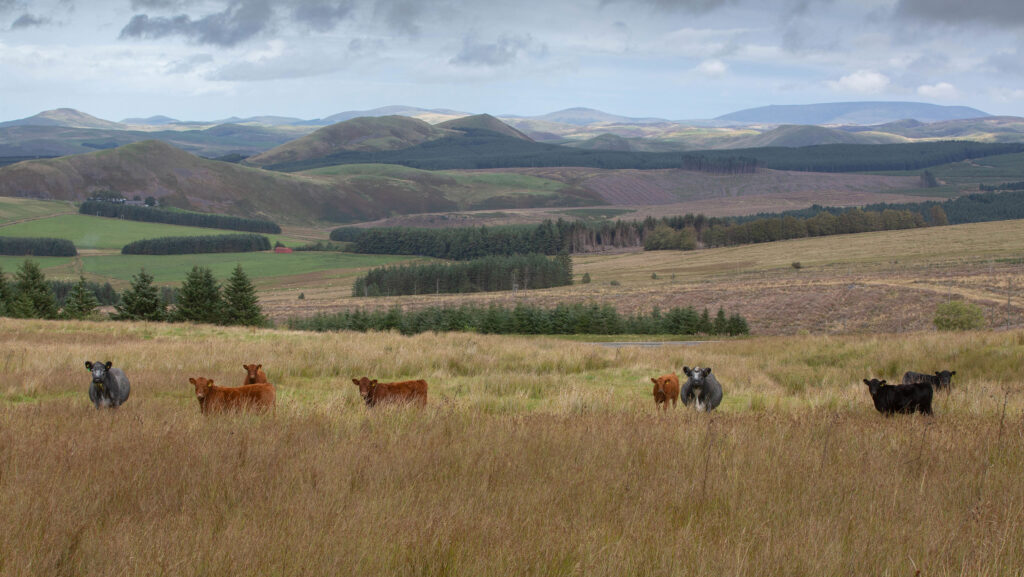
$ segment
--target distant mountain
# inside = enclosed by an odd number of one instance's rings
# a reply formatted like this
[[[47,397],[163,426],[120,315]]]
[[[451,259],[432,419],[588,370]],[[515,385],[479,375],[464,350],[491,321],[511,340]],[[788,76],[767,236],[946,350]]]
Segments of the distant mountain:
[[[176,119],[161,115],[157,115],[146,118],[127,118],[122,120],[121,124],[129,125],[152,126],[162,126],[179,123],[180,122]]]
[[[646,124],[650,123],[665,122],[665,119],[649,118],[633,118],[606,113],[602,111],[583,107],[574,107],[538,116],[528,117],[532,120],[560,123],[580,126],[601,123]]]
[[[471,115],[469,113],[446,109],[427,109],[398,105],[392,105],[368,110],[347,111],[335,114],[313,122],[323,125],[327,125],[362,117],[403,116],[417,118],[425,120],[434,119],[444,120]]]
[[[842,127],[845,131],[858,132],[868,130],[893,134],[910,139],[957,139],[984,142],[1019,142],[1024,140],[1024,118],[1009,116],[989,116],[981,118],[963,119],[929,123],[913,121],[901,121],[870,127]]]
[[[522,132],[503,122],[497,118],[488,114],[480,114],[482,115],[467,116],[440,123],[435,125],[436,128],[460,131],[464,132],[482,130],[510,137],[530,141],[534,140]]]
[[[445,129],[433,126],[419,119],[396,115],[379,117],[360,117],[331,125],[246,160],[246,164],[260,166],[299,162],[325,157],[342,151],[373,151],[396,150],[407,148],[432,140],[436,140],[453,133]]]
[[[861,125],[874,125],[906,119],[912,119],[923,122],[932,122],[958,119],[987,117],[987,113],[973,108],[960,106],[943,106],[925,103],[905,102],[848,102],[799,105],[773,105],[743,110],[720,116],[713,120],[723,123],[746,124]]]
[[[740,138],[730,141],[728,148],[792,147],[797,147],[834,144],[885,144],[903,142],[908,140],[895,135],[873,132],[856,133],[842,130],[812,125],[783,125],[757,135]]]
[[[229,124],[200,129],[186,130],[134,130],[71,128],[60,126],[18,125],[0,126],[0,157],[64,156],[112,148],[146,140],[157,139],[198,155],[209,157],[218,157],[230,154],[249,156],[268,150],[296,138],[295,129],[278,129],[266,127]]]
[[[233,117],[226,119],[216,121],[212,124],[252,124],[266,126],[295,126],[309,124],[309,122],[300,118],[268,115],[263,116],[257,116],[245,118]]]
[[[127,128],[125,125],[118,123],[100,119],[85,113],[69,108],[62,108],[43,112],[27,118],[0,123],[0,128],[12,126],[53,126],[71,128],[78,128],[101,129],[122,130]]]

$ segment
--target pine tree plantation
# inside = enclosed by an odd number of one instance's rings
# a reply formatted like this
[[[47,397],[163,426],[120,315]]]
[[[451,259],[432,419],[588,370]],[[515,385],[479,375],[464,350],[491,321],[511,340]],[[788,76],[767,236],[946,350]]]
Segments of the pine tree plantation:
[[[263,314],[257,298],[255,288],[239,263],[237,265],[223,290],[223,312],[222,323],[228,325],[263,326],[267,324],[267,319]]]

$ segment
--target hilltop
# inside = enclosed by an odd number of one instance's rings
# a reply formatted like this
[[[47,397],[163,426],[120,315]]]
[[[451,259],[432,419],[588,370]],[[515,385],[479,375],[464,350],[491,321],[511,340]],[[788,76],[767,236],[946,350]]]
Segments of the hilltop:
[[[715,121],[722,123],[747,124],[805,124],[828,125],[872,125],[906,119],[912,119],[922,122],[944,121],[957,119],[985,117],[989,114],[973,108],[960,106],[943,106],[924,103],[908,102],[841,102],[800,105],[772,105],[747,109],[716,117]]]
[[[53,126],[69,128],[106,129],[117,130],[122,130],[128,127],[119,123],[103,120],[71,108],[61,108],[42,112],[27,118],[4,122],[0,122],[0,128],[12,126]]]
[[[308,135],[247,159],[246,164],[260,166],[307,161],[345,151],[363,151],[399,150],[442,138],[454,133],[443,128],[433,126],[421,120],[403,116],[385,116],[381,117],[362,117],[337,123],[317,130]]]
[[[509,137],[528,141],[532,142],[534,140],[522,132],[509,125],[504,123],[497,118],[488,114],[483,114],[458,118],[434,125],[438,128],[452,130],[467,133],[478,131],[485,131]]]

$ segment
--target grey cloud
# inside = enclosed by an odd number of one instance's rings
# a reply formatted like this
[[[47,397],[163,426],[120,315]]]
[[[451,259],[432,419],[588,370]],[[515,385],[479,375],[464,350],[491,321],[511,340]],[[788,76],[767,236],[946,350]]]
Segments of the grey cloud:
[[[955,25],[971,22],[990,24],[1002,27],[1024,27],[1024,3],[1019,0],[977,0],[973,2],[964,2],[960,0],[899,0],[894,12],[899,16],[909,19],[929,21]]]
[[[208,54],[198,54],[185,59],[173,62],[165,70],[171,74],[187,74],[193,72],[200,66],[214,61],[213,55]]]
[[[39,27],[47,24],[51,21],[49,18],[37,16],[29,13],[25,13],[15,20],[11,25],[11,30],[23,29],[33,27]]]
[[[1011,75],[1024,77],[1024,60],[1021,53],[1013,52],[1000,52],[989,57],[986,61],[986,66],[1003,75]]]
[[[271,24],[273,11],[268,0],[232,0],[224,11],[212,14],[195,20],[184,14],[172,17],[151,17],[146,14],[135,15],[121,31],[120,38],[160,38],[177,35],[191,39],[200,44],[206,44],[231,47],[247,40],[266,30]]]
[[[375,14],[380,18],[390,27],[397,32],[413,37],[419,36],[420,28],[418,22],[423,11],[423,3],[416,0],[377,0],[375,7]]]
[[[711,12],[726,6],[738,4],[740,0],[601,0],[601,5],[606,5],[618,3],[635,3],[645,5],[664,10],[679,10],[693,13],[702,14]]]
[[[312,29],[319,32],[325,32],[333,29],[340,22],[350,16],[354,6],[352,0],[311,0],[307,1],[301,1],[294,7],[292,12],[294,20],[307,25]]]
[[[22,3],[17,0],[0,0],[0,13],[11,11],[15,9],[22,8]]]
[[[153,10],[179,10],[193,3],[193,0],[131,0],[131,6],[132,10],[138,10],[142,9]]]
[[[463,66],[483,66],[498,67],[512,63],[517,58],[518,54],[531,46],[533,42],[530,36],[517,36],[501,35],[495,43],[481,43],[474,34],[464,37],[462,47],[458,54],[448,61],[452,64]]]

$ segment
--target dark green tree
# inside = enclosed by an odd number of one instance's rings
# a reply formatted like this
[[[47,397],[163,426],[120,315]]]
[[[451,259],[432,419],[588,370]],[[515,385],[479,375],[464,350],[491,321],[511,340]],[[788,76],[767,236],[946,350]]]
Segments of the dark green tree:
[[[16,308],[19,316],[26,318],[34,318],[53,319],[57,317],[58,311],[55,297],[38,265],[33,260],[25,260],[15,276]]]
[[[68,296],[61,314],[62,317],[79,320],[88,318],[94,314],[99,304],[95,295],[88,287],[84,276],[80,276],[79,282],[75,284]]]
[[[7,316],[8,312],[12,303],[13,294],[4,274],[2,268],[0,268],[0,316]]]
[[[230,325],[262,326],[267,324],[267,319],[263,314],[254,287],[239,263],[237,265],[223,290],[224,311],[222,323]]]
[[[112,317],[116,320],[135,320],[162,321],[167,319],[166,303],[161,299],[157,287],[153,285],[153,277],[142,268],[139,274],[133,276],[130,288],[123,293],[121,303],[115,306],[116,312]]]
[[[205,267],[194,266],[182,284],[177,300],[176,309],[174,315],[175,320],[187,321],[216,324],[222,321],[223,302],[221,298],[220,287],[209,268]]]

